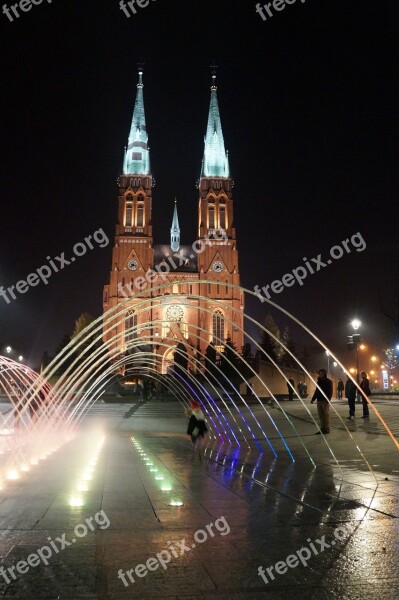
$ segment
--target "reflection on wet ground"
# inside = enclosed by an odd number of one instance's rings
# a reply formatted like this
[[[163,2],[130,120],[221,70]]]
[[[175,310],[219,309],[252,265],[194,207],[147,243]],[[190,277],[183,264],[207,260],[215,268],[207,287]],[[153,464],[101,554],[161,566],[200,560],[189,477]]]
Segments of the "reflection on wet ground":
[[[397,598],[399,593],[397,568],[399,548],[399,479],[397,455],[381,435],[370,445],[365,432],[361,440],[367,463],[344,431],[334,431],[329,449],[310,423],[295,423],[307,449],[294,433],[289,440],[295,463],[277,435],[276,441],[277,459],[267,443],[234,446],[211,439],[205,447],[202,459],[197,456],[184,433],[184,418],[178,428],[176,418],[168,429],[162,415],[153,416],[151,429],[139,410],[126,420],[126,409],[114,409],[112,421],[105,421],[105,440],[94,462],[86,443],[87,434],[84,430],[68,445],[39,465],[22,480],[9,483],[0,496],[0,548],[3,565],[6,569],[64,533],[68,541],[74,537],[74,528],[102,509],[110,522],[107,528],[96,527],[63,551],[53,555],[48,564],[36,566],[8,583],[0,575],[0,593],[6,598],[61,600],[136,598],[140,599],[201,598],[234,600],[271,598],[330,599]],[[136,572],[136,567],[172,547],[176,550],[165,568]],[[92,466],[83,491],[71,501],[71,493],[76,491],[88,464]],[[132,570],[133,583],[127,576],[127,587],[118,575]],[[276,416],[283,432],[286,425]],[[264,570],[266,581],[259,573],[260,566]],[[221,531],[222,516],[227,526]],[[186,550],[181,554],[182,539]]]

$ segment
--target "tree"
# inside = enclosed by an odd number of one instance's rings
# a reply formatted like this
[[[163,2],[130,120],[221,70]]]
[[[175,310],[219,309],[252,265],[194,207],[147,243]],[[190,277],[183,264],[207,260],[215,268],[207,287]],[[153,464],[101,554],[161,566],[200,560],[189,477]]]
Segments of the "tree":
[[[242,347],[241,351],[241,355],[243,359],[249,362],[253,359],[251,344],[249,343],[245,343]]]
[[[312,367],[311,366],[311,355],[308,346],[304,345],[303,345],[301,354],[300,359],[301,363],[303,364],[304,368],[310,371]]]
[[[209,379],[213,382],[213,377],[217,377],[217,369],[216,365],[217,361],[217,351],[215,346],[212,341],[206,348],[205,355],[205,364],[206,374]]]
[[[262,348],[266,353],[270,357],[268,358],[263,355],[263,358],[267,360],[273,360],[278,363],[283,353],[281,346],[279,343],[280,339],[280,331],[274,319],[270,313],[266,315],[264,322],[264,326],[267,331],[262,331],[262,335],[259,343]],[[277,341],[269,334],[272,334],[279,341]]]
[[[387,348],[389,349],[384,350],[385,359],[383,365],[390,371],[390,375],[392,375],[392,371],[399,365],[399,361],[398,357],[395,353],[395,350],[391,348]]]
[[[296,349],[296,345],[290,334],[289,326],[286,326],[283,333],[282,340],[284,346],[295,356],[293,356],[288,352],[283,349],[283,353],[281,359],[282,364],[287,367],[297,367],[298,365],[294,357],[297,356]]]
[[[60,365],[55,373],[56,377],[60,377],[67,369],[71,365],[73,361],[73,355],[65,359],[64,358],[60,359],[64,362]],[[68,345],[72,341],[69,335],[65,334],[61,340],[55,351],[55,355],[53,358],[57,357]],[[68,350],[67,354],[70,352]]]
[[[237,349],[235,345],[232,341],[230,337],[228,337],[224,346],[223,352],[221,355],[221,368],[222,372],[229,380],[233,380],[238,376],[234,368],[237,363]]]
[[[236,389],[240,383],[249,380],[253,375],[252,367],[254,363],[254,358],[252,354],[250,344],[246,344],[242,347],[241,354],[238,353],[235,345],[230,338],[227,338],[223,353],[221,355],[221,370],[225,377],[223,385],[225,388],[226,382],[226,378]]]
[[[73,332],[71,338],[72,339],[76,337],[88,326],[94,321],[94,317],[88,313],[86,312],[81,314],[75,322],[75,327]]]
[[[188,356],[186,348],[183,342],[179,342],[175,349],[174,356],[174,373],[179,376],[183,377],[183,379],[187,380],[188,360]]]
[[[398,283],[394,284],[391,282],[388,289],[394,290],[394,298],[392,295],[385,303],[381,290],[378,291],[378,294],[380,303],[381,313],[390,321],[393,326],[393,330],[397,335],[399,332],[399,296]]]

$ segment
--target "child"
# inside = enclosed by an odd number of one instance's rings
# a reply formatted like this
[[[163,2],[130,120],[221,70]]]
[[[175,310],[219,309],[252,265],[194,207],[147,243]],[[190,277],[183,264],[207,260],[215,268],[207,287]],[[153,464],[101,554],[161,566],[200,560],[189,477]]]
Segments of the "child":
[[[190,408],[186,410],[186,415],[190,417],[189,423],[188,425],[187,434],[191,436],[192,443],[197,450],[199,455],[204,437],[207,432],[207,426],[206,428],[205,418],[200,406],[195,400],[189,399]]]

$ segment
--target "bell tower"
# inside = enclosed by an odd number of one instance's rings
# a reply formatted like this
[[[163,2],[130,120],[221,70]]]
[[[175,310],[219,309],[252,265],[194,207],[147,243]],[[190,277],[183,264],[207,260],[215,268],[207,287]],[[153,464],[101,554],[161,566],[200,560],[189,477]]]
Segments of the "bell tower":
[[[225,149],[216,85],[216,70],[212,66],[212,77],[211,94],[207,128],[204,144],[204,153],[199,184],[198,234],[200,239],[206,240],[205,251],[199,256],[198,269],[200,273],[200,279],[206,279],[209,283],[201,284],[201,295],[209,297],[208,306],[212,308],[211,313],[204,313],[203,322],[203,329],[208,332],[209,341],[220,347],[230,338],[240,352],[244,342],[242,330],[244,301],[243,294],[228,286],[230,284],[240,286],[240,279],[232,196],[233,182],[230,171],[228,154]]]
[[[153,264],[152,209],[152,195],[153,181],[150,165],[150,157],[144,105],[143,84],[143,69],[139,66],[136,98],[133,112],[133,116],[127,145],[125,149],[122,172],[118,179],[119,194],[118,201],[118,215],[109,284],[104,286],[103,303],[104,312],[115,306],[123,299],[133,296],[143,288],[139,285],[144,275]],[[122,334],[119,338],[120,342],[125,348],[129,340],[123,334],[127,322],[135,322],[140,321],[140,316],[135,314],[133,308],[127,313],[125,325],[119,324],[113,334]]]

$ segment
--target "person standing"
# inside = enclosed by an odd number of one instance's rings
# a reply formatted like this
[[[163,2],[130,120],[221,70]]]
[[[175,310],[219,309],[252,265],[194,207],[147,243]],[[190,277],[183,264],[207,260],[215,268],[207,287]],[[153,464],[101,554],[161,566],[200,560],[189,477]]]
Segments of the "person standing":
[[[287,383],[289,401],[293,401],[294,397],[295,384],[293,379],[291,378],[290,378]]]
[[[348,400],[349,408],[349,415],[348,420],[354,420],[355,416],[356,397],[357,389],[355,385],[348,375],[345,385],[345,395]]]
[[[320,435],[321,433],[326,434],[330,433],[330,416],[329,411],[333,390],[333,385],[331,380],[327,377],[327,373],[325,369],[320,369],[318,372],[317,386],[311,400],[312,405],[316,399],[317,401],[317,408],[320,421],[320,431],[316,432],[316,435]]]
[[[361,418],[365,419],[369,419],[369,415],[368,398],[371,394],[369,380],[365,371],[360,372],[361,378],[360,387],[362,391],[363,416]]]
[[[337,397],[338,399],[342,399],[343,398],[344,384],[341,378],[340,378],[337,385]]]
[[[189,400],[190,408],[186,410],[186,415],[190,417],[187,432],[188,435],[190,435],[192,443],[197,452],[201,457],[201,449],[203,440],[208,430],[205,421],[205,417],[201,409],[200,404],[192,399]]]

